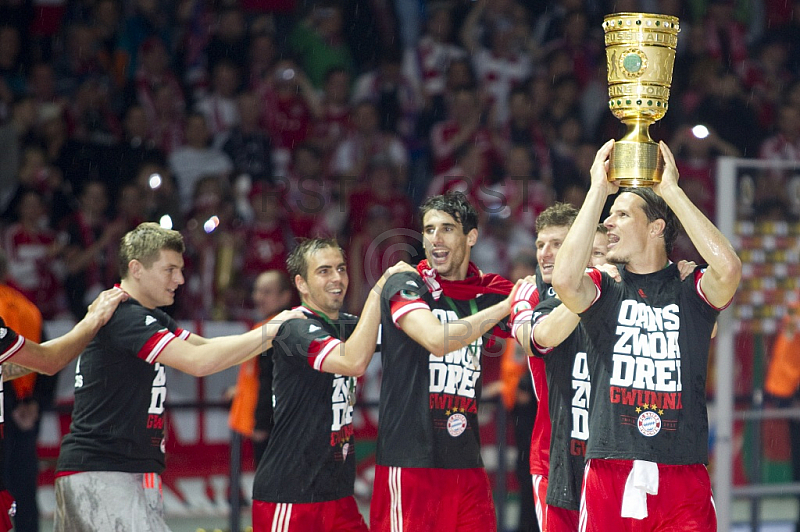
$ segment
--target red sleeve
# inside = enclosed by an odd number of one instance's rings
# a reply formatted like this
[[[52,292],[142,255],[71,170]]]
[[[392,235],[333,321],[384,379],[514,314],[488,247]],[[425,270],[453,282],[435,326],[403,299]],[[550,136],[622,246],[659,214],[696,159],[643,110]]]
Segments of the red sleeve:
[[[144,345],[139,352],[137,356],[148,363],[153,364],[166,346],[177,337],[177,336],[167,329],[163,329],[152,336],[150,338]]]
[[[602,292],[602,273],[598,270],[594,268],[587,268],[586,272],[595,284],[596,288],[596,292],[595,296],[592,301],[587,308],[587,309],[596,303],[600,297]]]
[[[518,328],[531,320],[533,316],[533,310],[538,304],[540,299],[537,287],[532,283],[522,283],[517,289],[513,297],[512,306],[509,321],[511,328],[511,336],[516,338]]]
[[[318,371],[322,371],[322,365],[325,359],[338,345],[343,344],[342,341],[331,336],[328,337],[312,341],[309,347],[308,354],[308,364],[314,369]]]
[[[693,273],[694,277],[695,288],[697,293],[703,300],[707,304],[711,307],[718,311],[721,311],[727,308],[731,303],[733,299],[729,300],[725,305],[721,307],[717,307],[710,303],[706,296],[702,290],[700,283],[700,281],[705,273],[706,268],[696,268]]]
[[[15,340],[4,352],[0,353],[0,363],[9,359],[15,354],[24,346],[26,339],[22,336],[18,334]]]
[[[399,329],[398,320],[403,316],[414,310],[431,310],[429,305],[420,297],[416,297],[412,299],[409,299],[398,293],[391,298],[390,308],[393,322]]]
[[[139,352],[137,356],[150,364],[154,363],[156,359],[167,345],[169,343],[176,338],[186,341],[192,334],[188,331],[177,327],[174,333],[166,329],[160,331],[154,335],[147,341]]]

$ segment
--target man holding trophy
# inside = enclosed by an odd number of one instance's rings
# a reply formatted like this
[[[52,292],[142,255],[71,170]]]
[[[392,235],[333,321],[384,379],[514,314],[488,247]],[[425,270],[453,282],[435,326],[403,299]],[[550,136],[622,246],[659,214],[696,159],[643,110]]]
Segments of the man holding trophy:
[[[587,355],[592,386],[587,458],[580,512],[581,530],[716,530],[716,518],[708,472],[708,424],[705,397],[709,343],[717,316],[732,300],[741,276],[741,262],[729,241],[686,196],[679,186],[679,176],[673,155],[665,143],[654,143],[646,132],[649,124],[662,117],[666,109],[678,23],[673,17],[627,13],[607,16],[605,22],[611,109],[630,129],[620,142],[609,141],[599,149],[591,169],[591,184],[585,201],[557,256],[551,283],[567,308],[579,314],[594,347]],[[620,284],[596,269],[586,269],[596,228],[608,196],[620,192],[604,222],[609,236],[608,261],[622,266]],[[707,264],[681,282],[676,266],[668,258],[681,225]]]

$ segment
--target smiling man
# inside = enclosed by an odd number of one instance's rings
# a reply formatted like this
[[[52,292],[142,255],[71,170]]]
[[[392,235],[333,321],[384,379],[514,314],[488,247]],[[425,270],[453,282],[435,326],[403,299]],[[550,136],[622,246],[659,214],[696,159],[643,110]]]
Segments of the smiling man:
[[[74,383],[75,400],[70,432],[62,441],[57,467],[55,531],[124,529],[158,531],[169,531],[164,521],[160,474],[165,466],[164,415],[166,392],[166,365],[196,376],[204,376],[240,363],[268,349],[281,323],[288,319],[302,317],[302,312],[284,311],[262,327],[240,335],[207,340],[182,329],[159,307],[172,305],[177,288],[183,284],[183,239],[179,232],[162,228],[156,223],[143,223],[122,238],[119,251],[120,287],[129,296],[79,356]]]
[[[254,482],[253,531],[307,532],[367,531],[367,527],[353,497],[356,468],[353,428],[356,378],[364,373],[375,351],[380,319],[380,292],[386,278],[396,272],[406,270],[419,279],[413,268],[402,262],[388,269],[370,292],[360,317],[341,312],[349,281],[344,253],[335,239],[318,239],[303,240],[287,258],[287,269],[300,295],[306,320],[290,320],[282,326],[274,346],[273,398],[275,424],[266,450],[257,470]]]
[[[608,261],[623,265],[620,284],[595,269],[586,270],[597,223],[609,195],[618,192],[618,183],[607,181],[608,158],[615,144],[611,140],[599,149],[591,169],[591,184],[585,202],[557,254],[552,284],[567,309],[581,315],[581,322],[594,347],[586,354],[591,383],[589,434],[580,516],[583,530],[716,530],[716,518],[708,472],[708,422],[706,404],[706,380],[710,339],[718,313],[732,301],[741,276],[741,262],[729,241],[686,196],[679,186],[679,174],[672,154],[664,142],[659,143],[665,166],[662,181],[652,188],[622,189],[603,224],[608,228]],[[682,281],[677,266],[668,259],[681,225],[707,264]]]
[[[547,494],[550,487],[550,459],[552,430],[547,372],[544,358],[534,357],[531,348],[530,322],[538,303],[553,299],[555,294],[551,286],[552,275],[556,257],[567,234],[578,213],[577,209],[567,203],[556,203],[543,211],[537,218],[536,256],[538,263],[535,282],[522,284],[515,292],[512,313],[514,335],[529,355],[528,365],[538,403],[530,447],[530,472],[532,476],[533,492],[537,517],[541,530],[563,531],[577,528],[577,512],[562,511],[561,507],[577,510],[577,497],[573,508],[560,504],[550,507],[547,503]],[[597,235],[603,247],[601,256],[605,257],[606,235]],[[558,423],[561,412],[556,408],[553,416]],[[569,467],[570,463],[556,462],[554,469],[561,465]]]
[[[509,313],[512,284],[500,276],[482,273],[470,260],[470,252],[478,237],[477,213],[460,192],[429,198],[420,208],[426,257],[418,266],[419,275],[403,272],[395,274],[386,281],[381,302],[382,342],[382,375],[376,469],[370,515],[370,529],[374,531],[495,531],[497,527],[491,490],[481,457],[477,411],[481,393],[481,354],[484,336]]]

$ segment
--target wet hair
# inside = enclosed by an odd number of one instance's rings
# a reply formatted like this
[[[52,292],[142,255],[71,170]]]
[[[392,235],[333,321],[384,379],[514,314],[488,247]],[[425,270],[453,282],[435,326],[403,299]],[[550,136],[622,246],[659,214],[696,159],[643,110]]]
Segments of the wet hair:
[[[682,226],[676,215],[669,207],[663,198],[659,196],[649,187],[628,187],[620,190],[620,193],[631,193],[636,195],[644,200],[643,210],[649,223],[659,219],[665,220],[665,227],[662,234],[667,255],[671,253]]]
[[[536,229],[537,233],[551,226],[558,227],[571,227],[578,215],[578,211],[575,207],[568,203],[557,202],[540,213],[536,220]]]
[[[177,231],[164,228],[153,222],[145,222],[125,234],[121,240],[118,258],[120,278],[125,279],[128,273],[128,266],[131,260],[137,260],[146,268],[150,268],[159,258],[161,250],[173,251],[183,254],[185,250],[183,236]]]
[[[304,279],[307,279],[308,271],[308,257],[312,254],[323,249],[331,248],[339,251],[344,259],[346,254],[335,238],[314,238],[312,239],[301,239],[298,244],[291,252],[287,258],[286,263],[288,274],[293,285],[295,285],[295,279],[298,274]]]
[[[477,229],[478,225],[478,214],[476,210],[469,202],[465,194],[461,192],[449,192],[443,195],[434,196],[427,199],[419,208],[420,219],[424,221],[425,216],[429,211],[434,210],[442,211],[451,216],[454,220],[462,225],[462,230],[465,235],[469,233],[472,229]]]

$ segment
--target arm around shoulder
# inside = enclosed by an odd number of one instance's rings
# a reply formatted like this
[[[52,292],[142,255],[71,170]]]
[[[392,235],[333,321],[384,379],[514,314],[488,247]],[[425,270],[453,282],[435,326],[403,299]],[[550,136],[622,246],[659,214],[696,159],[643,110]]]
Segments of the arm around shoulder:
[[[158,356],[159,362],[196,377],[209,375],[241,363],[268,350],[278,335],[282,324],[292,319],[305,319],[304,313],[294,310],[288,310],[280,313],[260,327],[239,335],[216,338],[209,340],[191,335],[188,342],[176,337],[167,344]]]
[[[67,333],[62,336],[40,344],[31,341],[27,341],[20,352],[14,356],[13,363],[51,376],[64,368],[67,364],[81,353],[102,327],[112,316],[120,303],[129,297],[125,292],[116,288],[112,288],[101,293],[90,306],[84,318],[80,321]]]
[[[344,342],[339,345],[326,357],[321,366],[322,371],[342,375],[359,377],[365,373],[375,352],[381,319],[381,300],[383,296],[383,288],[387,280],[395,274],[402,272],[409,272],[417,275],[416,270],[405,262],[401,261],[386,270],[381,277],[371,289],[362,311],[357,327],[351,336]]]
[[[397,323],[402,330],[411,338],[424,347],[435,356],[440,357],[469,345],[491,329],[501,320],[510,313],[511,301],[507,298],[502,301],[466,318],[444,323],[440,322],[429,308],[419,308],[411,311],[398,318]]]
[[[545,317],[538,321],[534,327],[532,333],[533,341],[539,346],[547,348],[556,347],[566,340],[575,330],[580,322],[580,317],[563,304],[556,308]]]

